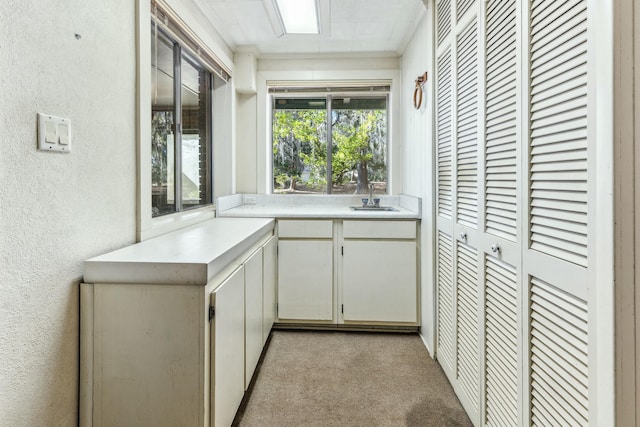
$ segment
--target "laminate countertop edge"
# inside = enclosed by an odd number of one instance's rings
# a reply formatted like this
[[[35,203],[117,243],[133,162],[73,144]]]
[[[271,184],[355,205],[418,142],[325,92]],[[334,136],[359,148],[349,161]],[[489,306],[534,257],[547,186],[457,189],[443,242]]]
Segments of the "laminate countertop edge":
[[[275,222],[273,218],[215,218],[187,228],[169,233],[92,258],[84,262],[84,283],[142,284],[161,284],[204,285],[228,266],[231,262],[258,242],[265,236],[273,233]]]

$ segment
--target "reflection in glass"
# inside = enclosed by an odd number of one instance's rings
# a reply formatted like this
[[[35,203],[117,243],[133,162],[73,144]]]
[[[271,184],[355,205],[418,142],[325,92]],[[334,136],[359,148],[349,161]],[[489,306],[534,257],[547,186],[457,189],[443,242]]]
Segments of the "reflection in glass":
[[[151,146],[152,202],[152,215],[156,216],[176,212],[174,182],[174,136],[175,128],[174,113],[175,107],[174,92],[173,43],[161,34],[152,29],[151,46],[152,51],[151,76],[152,88]]]
[[[209,195],[208,162],[207,143],[208,137],[207,118],[210,113],[208,106],[209,105],[210,83],[209,73],[189,58],[183,54],[181,65],[181,84],[182,126],[181,157],[182,204],[184,209],[209,203]]]

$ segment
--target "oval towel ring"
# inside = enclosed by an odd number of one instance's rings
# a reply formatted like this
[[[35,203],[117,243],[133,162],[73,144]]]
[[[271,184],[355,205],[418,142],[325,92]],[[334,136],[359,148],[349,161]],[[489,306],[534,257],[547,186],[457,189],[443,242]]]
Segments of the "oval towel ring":
[[[415,81],[415,85],[413,97],[413,103],[415,110],[420,109],[422,103],[423,97],[423,85],[426,83],[428,75],[426,71],[424,74],[418,77]]]

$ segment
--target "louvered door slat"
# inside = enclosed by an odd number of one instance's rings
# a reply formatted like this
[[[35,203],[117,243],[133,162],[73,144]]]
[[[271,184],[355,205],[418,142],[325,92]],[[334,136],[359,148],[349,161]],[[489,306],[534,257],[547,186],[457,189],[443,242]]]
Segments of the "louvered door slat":
[[[551,2],[532,0],[531,5],[530,59],[531,63],[530,93],[530,144],[531,148],[530,173],[530,203],[531,209],[530,248],[584,267],[587,263],[587,200],[586,196],[587,172],[586,131],[588,124],[587,107],[586,28],[586,0],[574,0],[563,2]],[[532,191],[541,188],[548,190],[544,192]],[[563,194],[567,197],[559,198]]]
[[[485,125],[487,133],[492,133],[490,129],[498,124],[504,124],[499,129],[503,131],[514,126],[513,120],[515,119],[513,112],[516,107],[514,95],[515,95],[515,85],[509,81],[510,77],[506,71],[504,76],[496,75],[496,79],[503,79],[494,87],[487,87],[488,96],[485,101]],[[514,134],[513,128],[509,134]]]
[[[569,151],[570,152],[565,151],[559,152],[558,151],[546,153],[534,154],[537,161],[536,166],[537,170],[545,170],[544,168],[554,164],[562,163],[569,166],[574,165],[580,169],[586,167],[586,157],[581,157],[587,155],[583,150],[576,153]]]
[[[567,393],[556,385],[555,379],[543,374],[532,381],[532,387],[539,391],[537,397],[545,402],[555,410],[555,414],[553,414],[554,421],[554,425],[580,425],[581,420],[586,420],[588,417],[588,412],[586,408],[582,408],[580,402],[576,400],[573,396]],[[561,404],[563,401],[572,406],[571,410]]]
[[[458,0],[457,3],[457,19],[460,20],[463,15],[468,11],[475,2],[474,0]]]
[[[451,73],[451,56],[450,51],[446,51],[438,60],[438,65],[437,102],[438,106],[437,121],[437,156],[438,162],[437,166],[438,178],[438,215],[444,218],[450,219],[452,214],[452,136],[451,121],[452,109],[451,102],[452,98]]]
[[[457,344],[458,352],[458,377],[470,402],[476,410],[478,406],[478,383],[479,379],[477,326],[478,318],[477,287],[477,254],[475,250],[465,244],[457,243],[457,306],[458,340]]]
[[[519,312],[517,304],[517,277],[515,268],[493,257],[486,256],[485,281],[485,384],[486,410],[485,425],[517,425],[518,419],[518,336]]]
[[[438,360],[444,365],[451,369],[453,365],[453,315],[454,311],[453,307],[454,303],[453,286],[453,258],[452,241],[450,237],[440,231],[438,234],[438,244],[437,248],[438,252],[437,265],[438,278],[437,303],[438,325]]]
[[[495,358],[491,356],[487,356],[486,361],[487,365],[486,375],[488,379],[486,383],[485,389],[487,396],[487,414],[486,412],[487,425],[493,425],[488,421],[497,416],[494,414],[502,414],[498,417],[505,420],[504,425],[516,425],[515,419],[517,415],[518,390],[513,378],[509,378],[503,371],[496,371],[491,367],[502,363],[502,360]],[[490,351],[497,352],[497,350],[487,349]]]
[[[437,5],[437,42],[439,46],[446,38],[449,34],[451,29],[451,0],[440,0]]]
[[[587,308],[586,303],[534,277],[530,283],[531,296],[530,331],[530,345],[531,407],[531,415],[533,423],[551,420],[556,424],[565,422],[569,425],[588,425],[588,347]]]
[[[575,352],[574,349],[583,347],[583,343],[578,340],[569,339],[570,343],[566,342],[567,335],[565,333],[562,341],[558,340],[553,340],[556,336],[553,331],[545,328],[543,322],[535,321],[538,328],[531,331],[531,341],[532,345],[538,342],[545,344],[540,348],[551,349],[549,356],[554,355],[564,361],[578,371],[582,372],[586,381],[588,360],[586,353]]]
[[[486,232],[515,242],[517,232],[516,205],[517,168],[516,163],[516,120],[517,114],[516,93],[516,29],[515,25],[516,7],[515,1],[489,0],[487,4],[487,11],[485,71],[486,78],[485,99],[485,192],[485,209],[484,226]],[[496,198],[497,193],[502,197]]]
[[[457,77],[458,87],[456,99],[456,107],[457,127],[456,131],[457,147],[457,201],[456,218],[457,222],[475,228],[477,227],[477,110],[477,98],[478,94],[477,85],[477,26],[475,20],[457,37]]]
[[[584,90],[582,88],[583,81],[571,81],[566,83],[571,85],[571,88],[567,89],[567,87],[559,88],[559,89],[564,95],[564,97],[560,103],[556,97],[544,98],[540,96],[532,96],[532,105],[535,109],[531,110],[532,114],[536,114],[539,110],[543,110],[563,105],[577,99],[581,99],[583,103],[586,102]]]
[[[560,363],[556,360],[561,360],[559,355],[555,353],[543,342],[535,338],[532,343],[540,348],[548,351],[550,355],[556,355],[557,358],[550,357],[545,360],[546,364],[539,361],[539,366],[545,365],[546,369],[553,372],[558,381],[565,390],[568,390],[574,393],[572,384],[578,383],[583,387],[587,387],[587,384],[582,383],[582,374],[581,370],[570,364],[566,363]]]

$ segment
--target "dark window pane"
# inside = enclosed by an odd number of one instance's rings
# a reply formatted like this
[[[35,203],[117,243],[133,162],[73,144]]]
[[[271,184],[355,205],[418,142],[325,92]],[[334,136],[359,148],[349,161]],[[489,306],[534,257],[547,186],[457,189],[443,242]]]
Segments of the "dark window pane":
[[[174,113],[175,109],[174,90],[174,76],[173,43],[152,27],[151,55],[152,59],[151,69],[152,95],[151,140],[152,208],[152,216],[158,216],[176,211],[174,181],[175,159],[174,154],[175,122]]]

